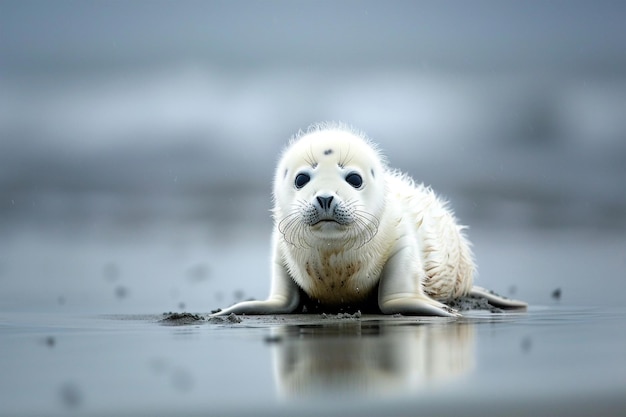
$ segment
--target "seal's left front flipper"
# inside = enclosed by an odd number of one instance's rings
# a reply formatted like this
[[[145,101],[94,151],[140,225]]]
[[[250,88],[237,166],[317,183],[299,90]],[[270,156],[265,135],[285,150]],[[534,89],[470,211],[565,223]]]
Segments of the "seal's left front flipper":
[[[469,295],[478,297],[485,298],[490,305],[503,309],[525,309],[529,306],[527,303],[519,300],[512,299],[498,295],[492,291],[486,289],[478,286],[474,286],[471,291]]]

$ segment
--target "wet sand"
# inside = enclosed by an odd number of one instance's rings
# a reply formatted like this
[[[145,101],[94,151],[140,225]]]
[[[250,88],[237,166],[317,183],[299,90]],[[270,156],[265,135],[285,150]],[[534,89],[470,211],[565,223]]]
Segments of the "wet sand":
[[[617,415],[626,411],[626,333],[626,310],[622,308],[545,307],[533,306],[528,311],[513,313],[467,312],[460,320],[376,315],[311,315],[241,316],[214,320],[203,314],[180,321],[163,320],[167,315],[0,314],[0,338],[2,342],[0,392],[3,415],[27,416],[82,415],[297,415],[414,415],[422,413],[444,415]]]

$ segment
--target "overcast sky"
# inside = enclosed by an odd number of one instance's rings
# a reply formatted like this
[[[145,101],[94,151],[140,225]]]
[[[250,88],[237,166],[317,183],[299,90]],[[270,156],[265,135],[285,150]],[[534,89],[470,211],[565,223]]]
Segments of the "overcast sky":
[[[0,55],[3,71],[55,71],[103,68],[121,65],[140,66],[175,60],[199,60],[216,65],[247,67],[268,65],[333,66],[371,65],[375,66],[426,65],[454,70],[483,69],[560,70],[623,70],[626,65],[624,42],[626,35],[626,1],[546,1],[542,2],[492,1],[165,1],[4,1],[0,2]]]

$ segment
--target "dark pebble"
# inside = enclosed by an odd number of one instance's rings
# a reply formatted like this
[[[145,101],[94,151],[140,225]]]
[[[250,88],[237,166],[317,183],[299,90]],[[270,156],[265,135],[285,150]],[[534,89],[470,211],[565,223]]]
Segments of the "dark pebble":
[[[521,342],[521,347],[523,352],[526,353],[530,352],[530,351],[532,347],[532,339],[528,336],[526,337],[524,337]]]
[[[282,337],[277,335],[269,335],[271,336],[267,336],[264,338],[264,342],[268,344],[273,344],[282,342]]]
[[[80,389],[76,384],[72,383],[65,383],[60,387],[59,393],[61,400],[64,406],[68,408],[72,409],[76,408],[82,404],[83,400],[83,395]]]
[[[45,342],[46,346],[51,347],[51,348],[55,346],[56,342],[55,338],[52,336],[48,336],[47,338],[46,336]]]
[[[117,298],[122,299],[126,298],[128,295],[128,291],[126,287],[122,286],[117,286],[115,289],[115,294]]]

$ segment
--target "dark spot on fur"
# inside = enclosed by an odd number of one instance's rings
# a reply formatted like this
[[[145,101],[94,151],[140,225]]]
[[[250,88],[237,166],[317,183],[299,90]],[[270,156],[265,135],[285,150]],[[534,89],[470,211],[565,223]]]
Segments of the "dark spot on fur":
[[[370,171],[373,178],[375,178],[375,174],[373,169],[370,170],[372,171]]]
[[[328,149],[324,151],[324,155],[330,155],[334,152],[333,151],[332,149]]]
[[[286,178],[288,173],[288,169],[285,169],[284,173],[283,178]]]

